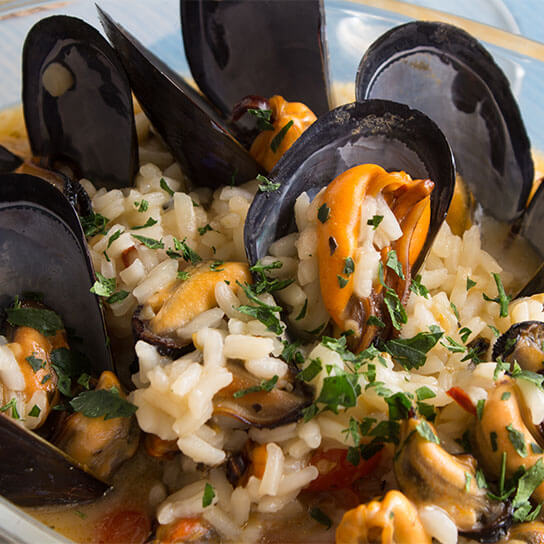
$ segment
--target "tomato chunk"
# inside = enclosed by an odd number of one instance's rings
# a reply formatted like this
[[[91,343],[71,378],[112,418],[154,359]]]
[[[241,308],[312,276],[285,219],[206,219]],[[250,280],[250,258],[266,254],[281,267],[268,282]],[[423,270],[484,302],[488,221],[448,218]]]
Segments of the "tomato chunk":
[[[143,544],[146,540],[150,533],[151,525],[149,517],[145,512],[136,510],[117,510],[105,516],[97,525],[97,535],[99,544]]]
[[[379,451],[367,460],[361,459],[358,465],[354,465],[347,460],[348,449],[329,449],[325,451],[319,450],[311,457],[310,464],[315,465],[319,472],[319,476],[309,484],[306,490],[316,492],[344,488],[348,487],[357,480],[371,473],[379,464],[381,458],[382,450]]]
[[[473,415],[476,415],[476,408],[467,393],[462,389],[458,387],[453,387],[446,391],[447,395],[454,399],[462,408]]]

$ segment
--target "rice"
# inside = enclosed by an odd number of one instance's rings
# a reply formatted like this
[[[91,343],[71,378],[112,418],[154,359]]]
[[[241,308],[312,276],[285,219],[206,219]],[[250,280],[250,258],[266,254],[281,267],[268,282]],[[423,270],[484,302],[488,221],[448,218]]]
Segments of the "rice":
[[[287,392],[293,388],[288,365],[281,356],[287,336],[270,330],[262,321],[240,310],[254,303],[240,287],[229,281],[217,281],[212,287],[212,305],[175,329],[176,338],[193,344],[195,349],[176,359],[161,355],[155,346],[140,340],[135,345],[140,370],[133,378],[137,389],[129,395],[142,430],[176,442],[181,460],[164,465],[163,481],[150,496],[161,525],[186,517],[201,516],[228,542],[258,540],[263,526],[256,521],[258,515],[275,515],[284,520],[303,512],[298,494],[320,476],[320,467],[311,463],[315,453],[356,446],[349,423],[369,418],[378,423],[388,420],[386,394],[375,385],[382,384],[390,394],[403,393],[415,399],[423,387],[430,397],[424,400],[437,413],[435,427],[448,451],[459,452],[458,440],[468,428],[471,419],[447,393],[453,385],[462,388],[475,405],[486,398],[495,381],[496,363],[485,360],[475,367],[461,352],[449,349],[448,341],[464,345],[478,338],[495,343],[494,328],[503,334],[513,323],[531,319],[544,320],[543,295],[513,302],[506,317],[499,316],[499,305],[491,300],[498,295],[493,273],[500,274],[507,292],[514,284],[514,275],[503,270],[494,257],[482,249],[480,228],[475,225],[457,237],[444,223],[419,274],[430,294],[412,292],[406,304],[407,320],[400,331],[400,338],[411,338],[438,325],[444,336],[427,354],[422,366],[406,370],[384,352],[368,361],[374,368],[374,377],[362,371],[356,378],[362,393],[352,406],[322,412],[315,417],[271,428],[233,429],[213,412],[223,392],[238,383],[232,365],[237,365],[259,384],[274,380],[274,387]],[[94,210],[109,219],[107,234],[98,234],[89,241],[94,268],[116,281],[116,290],[128,292],[123,300],[106,305],[109,327],[120,337],[129,335],[131,315],[138,306],[141,318],[152,319],[158,310],[154,301],[181,281],[184,272],[191,271],[191,259],[176,258],[181,241],[205,263],[244,262],[243,223],[258,184],[254,181],[239,187],[191,190],[180,168],[161,147],[150,144],[141,157],[157,164],[141,164],[133,189],[97,192],[88,180],[81,181],[92,197]],[[317,246],[319,194],[312,200],[304,193],[295,200],[294,213],[298,231],[273,242],[263,264],[281,263],[268,272],[271,278],[296,280],[284,289],[259,295],[262,305],[283,306],[285,313],[271,312],[283,331],[287,325],[306,340],[300,347],[303,371],[319,360],[321,367],[307,383],[317,402],[327,379],[343,376],[350,366],[337,350],[315,339],[330,321],[321,292]],[[400,225],[382,196],[368,199],[368,207],[361,210],[360,247],[355,260],[355,292],[363,298],[377,285],[380,251],[401,235]],[[243,451],[248,444],[265,452],[262,473],[253,473],[233,486],[226,478],[225,462]],[[457,541],[457,529],[446,513],[435,506],[420,508],[420,517],[428,533],[444,544]],[[542,392],[528,383],[520,387],[532,407],[533,422],[544,419]],[[203,506],[203,496],[207,483],[213,487],[215,495],[209,506]],[[375,230],[367,222],[376,214],[384,218]],[[137,130],[144,135],[149,129],[140,117]],[[136,235],[159,242],[154,250]],[[161,179],[173,190],[173,196],[161,188]],[[0,374],[9,362],[0,357]]]

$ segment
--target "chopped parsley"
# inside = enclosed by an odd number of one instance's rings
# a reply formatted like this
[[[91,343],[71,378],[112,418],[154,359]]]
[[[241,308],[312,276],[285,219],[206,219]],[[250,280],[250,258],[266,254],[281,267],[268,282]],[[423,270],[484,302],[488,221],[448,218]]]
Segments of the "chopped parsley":
[[[403,272],[402,265],[399,261],[395,250],[388,251],[387,257],[386,266],[395,272],[401,279],[406,279]]]
[[[279,189],[281,185],[279,182],[274,182],[265,176],[260,174],[255,177],[260,183],[258,187],[260,192],[271,192],[275,191]]]
[[[323,367],[320,358],[316,358],[311,360],[309,365],[300,372],[296,377],[301,380],[305,382],[309,382],[313,379],[319,374]]]
[[[469,337],[472,332],[469,328],[465,327],[464,327],[460,329],[459,332],[461,339],[464,343],[466,343]]]
[[[116,278],[107,278],[100,273],[101,272],[96,272],[97,279],[93,285],[90,289],[90,292],[103,297],[110,297],[113,293],[116,287]]]
[[[432,398],[436,397],[436,395],[429,387],[425,386],[420,386],[416,391],[416,397],[418,401],[426,400]]]
[[[147,228],[152,226],[159,222],[151,217],[149,217],[146,222],[146,223],[142,225],[136,226],[131,227],[131,230],[137,230]]]
[[[458,310],[456,306],[453,302],[450,302],[450,306],[453,311],[455,316],[458,322],[460,319],[460,318]]]
[[[250,316],[258,320],[265,325],[266,325],[267,329],[278,335],[282,335],[283,328],[278,317],[275,314],[281,312],[282,307],[269,305],[260,300],[249,284],[242,285],[238,280],[237,283],[244,291],[249,300],[255,303],[255,305],[242,305],[236,308],[240,312]]]
[[[130,293],[125,290],[121,290],[114,293],[106,299],[106,303],[113,304],[119,302],[127,298]]]
[[[294,124],[293,120],[291,120],[283,126],[279,132],[275,135],[271,141],[270,148],[275,154],[288,131]]]
[[[385,323],[379,318],[377,316],[371,315],[367,320],[367,322],[366,322],[368,326],[375,326],[379,328],[383,328],[385,327]]]
[[[147,211],[149,206],[149,202],[147,200],[143,199],[140,201],[136,201],[135,200],[134,205],[139,213],[145,212]]]
[[[314,520],[323,525],[329,530],[332,525],[332,521],[320,508],[316,507],[312,507],[309,511],[310,515]]]
[[[412,279],[410,287],[410,291],[411,291],[417,295],[422,296],[425,298],[429,298],[430,294],[428,290],[421,282],[421,275],[417,274],[415,278]]]
[[[272,111],[268,109],[248,108],[247,112],[255,117],[257,121],[257,126],[258,130],[262,131],[275,130],[271,120]]]
[[[178,271],[177,275],[177,279],[184,280],[186,280],[190,278],[190,273],[184,270],[180,270],[182,271]]]
[[[194,251],[186,242],[186,237],[181,241],[174,237],[174,246],[177,251],[181,251],[181,255],[183,259],[187,262],[189,262],[193,265],[197,264],[197,263],[203,261],[199,254]]]
[[[164,249],[164,243],[160,240],[156,240],[152,238],[146,237],[140,235],[136,235],[132,234],[133,239],[134,238],[150,249]]]
[[[206,232],[211,231],[213,230],[209,223],[204,226],[205,227],[200,227],[196,230],[198,230],[200,236],[203,236]]]
[[[504,401],[508,400],[510,398],[511,394],[510,392],[504,392],[501,396],[501,400]]]
[[[295,320],[299,320],[303,319],[306,316],[308,301],[307,297],[299,313],[295,318]]]
[[[264,391],[264,392],[268,392],[272,391],[276,384],[278,380],[278,375],[274,375],[271,379],[267,380],[262,380],[260,384],[244,389],[236,391],[233,395],[234,398],[240,398],[248,394],[253,393]]]
[[[492,325],[488,325],[488,326],[491,330],[493,332],[494,336],[498,337],[500,336],[500,332],[497,328]]]
[[[26,326],[37,330],[45,336],[54,336],[57,331],[65,329],[62,320],[58,314],[51,310],[47,309],[20,307],[6,309],[7,320],[11,326]]]
[[[349,283],[349,279],[346,279],[341,276],[337,274],[338,283],[340,288],[343,289]]]
[[[87,365],[87,362],[75,351],[63,347],[52,350],[51,354],[51,365],[57,375],[58,381],[57,386],[60,392],[66,396],[71,396],[72,380],[81,374]]]
[[[39,417],[41,410],[38,405],[33,405],[32,409],[29,411],[28,415],[31,417]]]
[[[358,382],[358,376],[355,374],[349,374],[344,372],[337,375],[324,378],[322,388],[315,404],[320,403],[325,405],[325,410],[329,410],[337,414],[340,406],[347,408],[355,406],[357,402],[357,398],[362,391]]]
[[[83,387],[88,390],[90,389],[90,381],[91,377],[90,375],[86,373],[82,373],[79,377],[77,381],[77,383]]]
[[[436,344],[444,333],[436,326],[430,326],[430,332],[422,332],[411,338],[406,339],[398,338],[387,341],[384,345],[384,349],[400,364],[407,370],[415,368],[419,368],[425,364],[426,359],[426,355]]]
[[[213,500],[216,495],[215,494],[214,488],[207,482],[206,482],[203,494],[202,501],[202,507],[205,508],[211,505]]]
[[[407,322],[407,314],[405,309],[401,303],[397,293],[391,288],[384,283],[384,272],[382,263],[380,261],[378,270],[379,280],[384,289],[384,297],[383,299],[389,314],[392,323],[395,329],[400,330],[402,324]]]
[[[14,419],[19,420],[20,416],[17,409],[16,403],[17,401],[15,397],[13,397],[9,402],[0,407],[0,412],[6,412],[11,409],[11,417]]]
[[[467,292],[469,290],[477,284],[477,283],[468,277],[467,276],[466,284],[466,288]]]
[[[82,227],[86,237],[92,237],[99,234],[106,234],[107,232],[106,226],[109,221],[109,219],[100,214],[96,213],[91,213],[90,215],[84,216],[80,218]]]
[[[70,401],[70,404],[75,411],[83,414],[84,416],[92,418],[102,417],[106,420],[121,417],[130,417],[136,412],[137,407],[120,396],[119,390],[115,387],[111,387],[109,390],[105,389],[99,389],[91,391],[84,391]]]
[[[382,221],[384,217],[385,216],[379,215],[374,215],[371,219],[367,220],[367,225],[372,226],[374,231],[375,230],[376,230]]]
[[[122,229],[118,229],[115,233],[110,236],[108,240],[107,249],[109,249],[113,242],[119,238],[122,233]]]
[[[397,420],[406,419],[410,417],[410,413],[412,409],[412,405],[411,401],[405,393],[399,392],[385,398],[387,404],[389,409],[389,420]]]
[[[498,447],[497,439],[498,437],[497,433],[495,431],[491,431],[490,434],[490,440],[492,451],[495,452],[497,451]]]
[[[508,433],[509,439],[514,448],[519,455],[524,458],[528,455],[527,445],[526,445],[524,436],[522,432],[516,429],[510,424],[505,427]]]
[[[477,416],[479,420],[481,420],[483,416],[483,413],[485,405],[485,399],[480,399],[477,401],[476,410]]]
[[[162,189],[169,194],[170,197],[174,196],[174,192],[169,186],[165,179],[161,177],[160,181],[160,185],[161,189]]]
[[[291,279],[281,280],[276,278],[272,278],[267,275],[267,271],[281,268],[283,265],[281,261],[275,261],[269,264],[264,264],[259,261],[249,269],[253,274],[255,278],[255,282],[252,287],[252,288],[257,295],[267,292],[269,293],[283,289],[290,285],[295,280]]]
[[[349,276],[353,273],[355,269],[355,265],[353,259],[350,257],[346,257],[344,260],[344,267],[342,273]]]
[[[467,494],[470,490],[470,486],[472,478],[471,474],[470,474],[467,472],[465,472],[465,485],[464,489]]]
[[[30,364],[35,374],[38,370],[45,368],[46,364],[44,360],[34,357],[34,355],[29,355],[31,356],[26,357],[26,361]]]
[[[506,295],[500,276],[496,273],[492,273],[497,287],[498,296],[494,298],[490,298],[489,296],[484,293],[483,296],[484,300],[491,302],[494,302],[500,305],[500,317],[507,317],[508,313],[508,307],[511,297]]]
[[[216,260],[209,266],[210,270],[214,272],[219,272],[224,271],[224,268],[220,268],[225,264],[224,261],[218,260]]]
[[[438,444],[441,444],[439,439],[434,432],[432,428],[425,420],[421,420],[416,426],[416,430],[421,437],[428,441]]]
[[[319,207],[318,211],[317,216],[319,220],[321,223],[325,223],[329,218],[330,214],[330,209],[325,202]]]

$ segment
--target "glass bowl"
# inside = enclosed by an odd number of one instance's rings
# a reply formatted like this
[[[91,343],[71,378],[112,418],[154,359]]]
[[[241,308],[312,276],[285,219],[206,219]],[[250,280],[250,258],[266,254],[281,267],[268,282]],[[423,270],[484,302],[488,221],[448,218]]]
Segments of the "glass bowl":
[[[368,45],[389,28],[413,19],[422,19],[446,22],[462,27],[484,43],[507,75],[520,106],[521,112],[534,149],[544,151],[544,44],[527,39],[512,32],[526,31],[528,25],[519,25],[501,0],[465,0],[455,3],[455,15],[434,8],[447,5],[444,0],[418,0],[412,4],[393,0],[325,0],[330,74],[331,80],[352,94],[357,66]],[[0,1],[0,35],[2,39],[0,98],[0,124],[2,110],[19,104],[21,92],[21,54],[23,42],[28,31],[39,19],[55,14],[66,14],[82,18],[100,30],[94,0],[34,1],[28,0]],[[178,0],[99,0],[100,7],[122,24],[159,57],[182,75],[190,77],[180,32]],[[0,543],[69,543],[70,541],[39,522],[0,496]],[[525,4],[536,4],[538,0],[524,3],[525,16],[531,18],[531,13]],[[490,27],[481,21],[495,24]]]

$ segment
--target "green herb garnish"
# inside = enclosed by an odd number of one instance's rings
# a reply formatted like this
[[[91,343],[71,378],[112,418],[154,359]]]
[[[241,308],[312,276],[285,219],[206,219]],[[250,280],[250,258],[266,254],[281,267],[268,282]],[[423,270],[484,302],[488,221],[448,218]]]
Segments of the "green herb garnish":
[[[111,387],[109,390],[105,389],[100,389],[92,391],[84,391],[70,401],[70,404],[75,411],[83,414],[84,416],[92,418],[102,417],[106,420],[121,417],[130,417],[136,412],[137,407],[120,396],[119,390],[115,387]]]
[[[283,126],[279,132],[275,135],[271,141],[270,148],[275,154],[288,131],[294,124],[293,120],[291,120]]]

